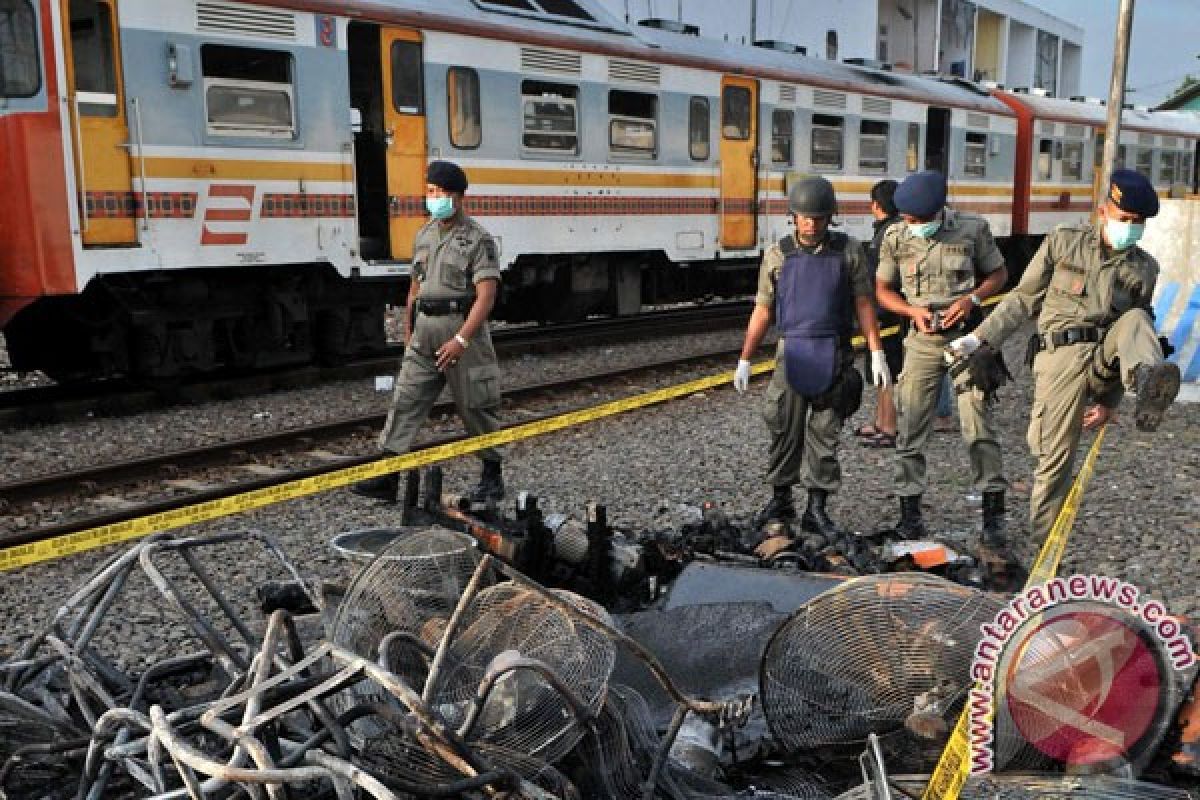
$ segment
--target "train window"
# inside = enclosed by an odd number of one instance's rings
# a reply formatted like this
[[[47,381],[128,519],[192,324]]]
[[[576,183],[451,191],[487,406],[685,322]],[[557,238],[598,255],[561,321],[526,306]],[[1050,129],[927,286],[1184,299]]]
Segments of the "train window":
[[[1063,150],[1063,178],[1067,180],[1083,180],[1084,143],[1077,141],[1069,141],[1064,143]]]
[[[423,84],[421,46],[419,42],[409,41],[393,41],[391,47],[391,77],[393,106],[396,112],[406,114],[418,115],[423,113],[423,97],[422,88]]]
[[[916,172],[919,168],[920,132],[920,127],[918,123],[909,123],[907,127],[906,162],[906,170],[911,173]]]
[[[710,156],[710,111],[708,98],[695,96],[690,99],[689,110],[689,153],[691,158],[695,160],[707,160]]]
[[[478,74],[475,69],[460,67],[450,67],[447,74],[447,83],[448,103],[447,107],[449,136],[452,144],[459,149],[477,148],[481,142],[481,112]]]
[[[737,86],[725,86],[722,95],[722,135],[728,139],[745,140],[750,139],[752,94],[748,88]]]
[[[114,56],[112,15],[109,4],[92,0],[72,0],[70,4],[70,26],[76,97],[81,115],[99,117],[115,117],[119,114],[116,71]]]
[[[1159,183],[1168,185],[1176,183],[1177,178],[1176,174],[1178,153],[1170,151],[1161,152],[1159,170]]]
[[[295,136],[294,93],[291,76],[291,55],[286,52],[222,45],[205,44],[201,48],[202,71],[204,76],[207,128],[209,134],[280,138]]]
[[[772,116],[772,162],[776,164],[791,165],[793,161],[794,111],[786,110],[774,110]]]
[[[988,135],[984,132],[967,132],[964,153],[964,160],[963,173],[968,176],[981,177],[986,177]]]
[[[888,164],[888,146],[889,126],[887,122],[875,120],[861,120],[860,125],[859,150],[859,167],[861,172],[868,174],[883,174],[887,172]]]
[[[653,159],[656,154],[656,136],[657,96],[650,94],[612,89],[609,93],[609,107],[610,123],[609,128],[610,150],[614,155],[644,159]]]
[[[1149,179],[1153,181],[1154,152],[1152,148],[1139,148],[1135,157],[1135,170]]]
[[[1037,162],[1038,178],[1042,180],[1050,180],[1053,176],[1053,156],[1054,142],[1050,139],[1040,139]]]
[[[522,85],[523,147],[533,151],[578,153],[577,86],[536,81],[524,81]]]
[[[35,15],[30,0],[0,0],[0,97],[30,97],[38,93],[41,87]]]
[[[843,153],[843,119],[836,116],[813,114],[811,126],[811,166],[815,168],[828,169],[841,169]]]

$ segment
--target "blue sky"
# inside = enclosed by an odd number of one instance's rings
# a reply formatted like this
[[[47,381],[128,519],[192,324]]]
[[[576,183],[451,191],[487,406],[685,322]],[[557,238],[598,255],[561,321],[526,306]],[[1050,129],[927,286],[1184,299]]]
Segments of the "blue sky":
[[[1126,96],[1126,102],[1152,106],[1164,100],[1188,73],[1200,79],[1200,0],[1136,0],[1127,85],[1138,90]],[[1085,35],[1081,84],[1084,94],[1106,98],[1110,80],[1119,0],[1029,0],[1031,4],[1083,27]]]

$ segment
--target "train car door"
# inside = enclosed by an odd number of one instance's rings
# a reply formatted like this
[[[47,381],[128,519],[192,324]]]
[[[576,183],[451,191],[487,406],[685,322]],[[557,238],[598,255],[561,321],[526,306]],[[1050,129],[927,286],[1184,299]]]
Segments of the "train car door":
[[[949,178],[950,130],[951,115],[948,109],[930,107],[927,111],[926,144],[925,153],[925,170],[937,170]]]
[[[720,247],[726,250],[752,248],[756,243],[757,134],[757,82],[750,79],[725,76],[722,80],[720,160],[720,194],[721,202]]]
[[[88,246],[137,244],[135,197],[133,193],[129,130],[123,94],[119,38],[115,4],[109,0],[62,0],[63,15],[68,20],[64,48],[68,79],[71,123],[74,129],[76,169],[83,243]]]
[[[383,78],[383,111],[389,217],[390,254],[393,259],[411,259],[413,238],[425,221],[424,201],[426,149],[425,107],[421,37],[419,31],[384,27],[381,31],[381,54]]]

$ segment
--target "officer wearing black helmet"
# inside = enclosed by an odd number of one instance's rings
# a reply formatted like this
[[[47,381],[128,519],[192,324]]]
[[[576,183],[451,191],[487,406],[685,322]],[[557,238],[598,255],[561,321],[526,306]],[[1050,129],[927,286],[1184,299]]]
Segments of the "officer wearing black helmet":
[[[861,403],[862,381],[854,365],[851,342],[852,320],[855,316],[870,348],[873,385],[882,388],[892,383],[883,350],[874,307],[873,272],[859,241],[828,229],[838,207],[833,186],[825,178],[813,176],[795,181],[787,196],[796,231],[766,249],[760,271],[755,308],[750,319],[734,379],[736,391],[745,392],[749,385],[750,361],[774,320],[780,332],[775,371],[766,393],[764,415],[771,437],[767,475],[774,494],[755,522],[795,520],[791,485],[801,483],[808,489],[808,502],[800,523],[805,531],[828,540],[842,533],[827,514],[826,497],[840,487],[840,468],[836,454],[839,428]]]

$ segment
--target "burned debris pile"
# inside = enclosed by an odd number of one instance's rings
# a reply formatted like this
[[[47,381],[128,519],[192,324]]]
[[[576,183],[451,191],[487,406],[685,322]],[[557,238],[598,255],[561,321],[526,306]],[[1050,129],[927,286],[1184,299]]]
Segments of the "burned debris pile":
[[[427,488],[423,500],[411,489],[403,529],[336,536],[336,549],[362,558],[346,583],[313,585],[266,534],[245,531],[202,537],[157,535],[115,556],[74,592],[51,621],[0,666],[0,798],[367,798],[486,797],[641,799],[899,797],[920,795],[919,778],[884,777],[885,773],[928,773],[963,705],[979,628],[1004,602],[996,595],[919,571],[848,577],[815,574],[749,554],[758,543],[710,510],[689,529],[628,535],[610,529],[602,508],[592,507],[582,520],[541,516],[534,499],[523,496],[515,518],[468,508]],[[1174,798],[1172,791],[1126,779],[1056,776],[1040,778],[995,776],[990,784],[969,783],[963,797],[1061,796]]]

